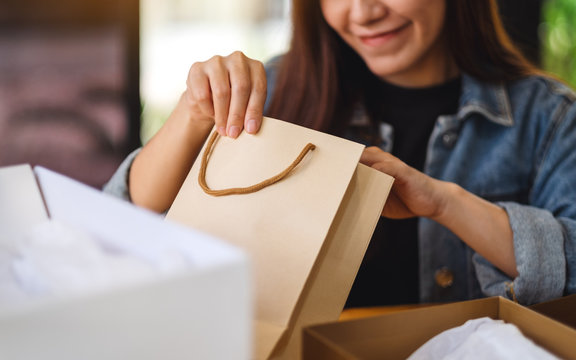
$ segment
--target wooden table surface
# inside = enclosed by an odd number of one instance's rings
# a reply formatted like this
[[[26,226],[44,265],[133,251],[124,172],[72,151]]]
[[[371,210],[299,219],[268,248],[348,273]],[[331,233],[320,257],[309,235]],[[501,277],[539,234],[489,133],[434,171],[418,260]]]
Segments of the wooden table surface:
[[[410,304],[406,305],[402,305],[388,306],[376,307],[356,308],[352,308],[344,309],[340,316],[339,321],[347,320],[356,319],[381,315],[399,312],[414,309],[431,306],[440,305],[438,304]]]

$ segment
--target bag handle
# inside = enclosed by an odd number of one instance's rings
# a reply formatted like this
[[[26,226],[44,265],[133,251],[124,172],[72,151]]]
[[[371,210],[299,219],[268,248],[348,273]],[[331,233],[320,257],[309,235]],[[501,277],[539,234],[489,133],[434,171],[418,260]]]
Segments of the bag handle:
[[[210,154],[214,146],[215,142],[219,136],[218,132],[214,131],[209,139],[201,160],[201,166],[198,178],[198,183],[205,193],[214,196],[220,196],[240,194],[247,194],[255,192],[282,180],[301,162],[308,152],[313,150],[317,147],[312,143],[308,143],[302,150],[296,159],[284,170],[278,174],[261,182],[251,186],[239,188],[231,188],[218,190],[214,190],[209,187],[206,182],[206,174],[208,163],[209,154]]]

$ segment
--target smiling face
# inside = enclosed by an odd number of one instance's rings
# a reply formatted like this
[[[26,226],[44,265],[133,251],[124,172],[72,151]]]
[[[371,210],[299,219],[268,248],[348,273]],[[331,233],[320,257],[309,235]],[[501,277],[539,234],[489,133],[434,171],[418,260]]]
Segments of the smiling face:
[[[351,48],[355,50],[375,75],[387,81],[401,86],[412,87],[431,86],[445,81],[454,74],[454,66],[446,49],[442,34],[445,16],[446,0],[320,0],[322,12],[327,22]]]

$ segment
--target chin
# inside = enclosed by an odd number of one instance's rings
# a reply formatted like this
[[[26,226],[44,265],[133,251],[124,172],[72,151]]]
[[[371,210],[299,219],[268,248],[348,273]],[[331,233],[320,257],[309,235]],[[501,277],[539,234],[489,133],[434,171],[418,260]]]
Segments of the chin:
[[[392,78],[405,72],[407,68],[401,64],[368,64],[369,70],[376,76],[384,80],[384,79],[388,78]]]

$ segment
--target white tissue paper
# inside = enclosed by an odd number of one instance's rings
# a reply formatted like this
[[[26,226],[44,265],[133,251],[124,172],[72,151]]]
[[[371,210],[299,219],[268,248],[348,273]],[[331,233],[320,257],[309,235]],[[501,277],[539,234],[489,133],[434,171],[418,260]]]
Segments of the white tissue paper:
[[[151,245],[141,240],[137,243],[128,241],[112,243],[55,220],[48,220],[30,227],[19,235],[0,242],[0,306],[21,303],[26,300],[52,296],[62,297],[77,293],[100,291],[127,284],[143,281],[148,281],[152,278],[177,272],[193,265],[193,259],[185,256],[186,252],[172,246],[162,246],[162,242],[157,242],[151,251],[145,251]]]
[[[478,360],[490,359],[494,360],[503,359],[544,360],[559,359],[537,345],[523,335],[515,325],[506,323],[501,320],[494,320],[487,317],[470,320],[461,326],[447,330],[433,337],[410,356],[408,360],[432,360],[439,359],[450,360],[463,359]]]

